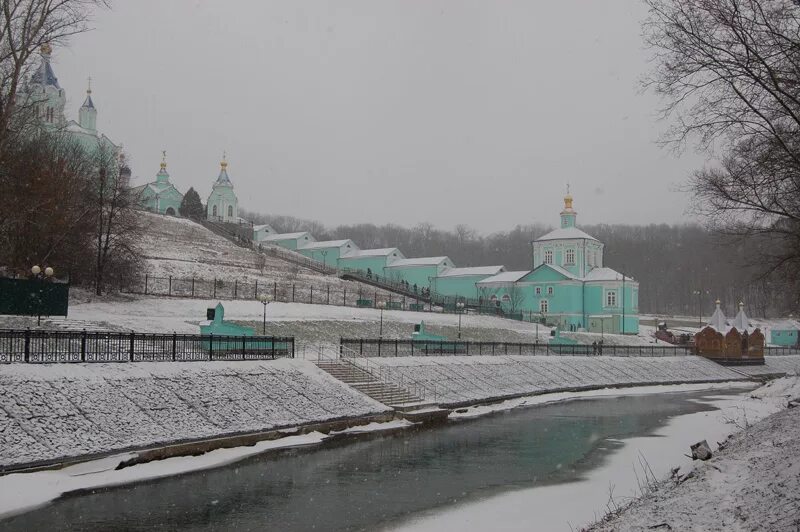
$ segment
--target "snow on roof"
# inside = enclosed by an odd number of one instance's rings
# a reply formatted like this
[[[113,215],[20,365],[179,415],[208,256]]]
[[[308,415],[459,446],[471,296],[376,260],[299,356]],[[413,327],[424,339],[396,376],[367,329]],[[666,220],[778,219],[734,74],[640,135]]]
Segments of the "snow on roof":
[[[288,240],[303,238],[302,237],[310,234],[307,232],[296,232],[294,233],[288,233],[274,234],[267,237],[263,240],[269,241]]]
[[[481,267],[473,267],[449,268],[442,273],[437,277],[453,277],[468,276],[481,275],[492,276],[503,271],[505,266],[483,266]]]
[[[575,227],[568,227],[566,228],[560,228],[550,232],[536,239],[535,242],[565,239],[582,239],[597,240],[596,238]]]
[[[396,252],[401,256],[403,256],[398,248],[380,248],[376,249],[372,249],[362,250],[356,249],[350,252],[343,256],[343,258],[370,257],[388,256]]]
[[[386,268],[416,266],[434,266],[439,264],[446,260],[451,260],[445,256],[440,256],[438,257],[428,257],[405,259],[401,259],[386,266]]]
[[[569,271],[557,265],[553,264],[548,264],[546,263],[541,266],[546,266],[563,275],[570,279],[578,279],[580,278]]]
[[[624,280],[629,281],[635,281],[632,277],[624,275],[610,268],[603,267],[601,268],[594,268],[584,277],[583,281],[620,281]]]
[[[313,249],[336,248],[342,247],[348,244],[350,244],[357,249],[357,246],[349,239],[345,239],[341,240],[323,241],[315,242],[311,242],[303,246],[299,249]]]
[[[502,272],[495,275],[482,280],[475,284],[488,284],[509,283],[513,283],[518,281],[530,272],[527,270],[523,271],[518,271]]]
[[[796,330],[800,329],[797,323],[792,321],[786,320],[776,321],[769,324],[770,328],[773,330],[781,330],[779,331],[788,330]]]
[[[742,332],[748,330],[750,326],[749,318],[747,316],[744,311],[744,304],[740,302],[739,307],[739,311],[733,321],[731,325],[739,331]]]
[[[270,231],[275,231],[267,224],[263,224],[261,225],[257,225],[253,227],[253,230],[256,231],[260,231],[266,229]]]
[[[727,320],[722,311],[720,307],[720,303],[718,300],[716,304],[716,309],[712,315],[708,325],[715,329],[719,332],[724,333],[727,331]]]

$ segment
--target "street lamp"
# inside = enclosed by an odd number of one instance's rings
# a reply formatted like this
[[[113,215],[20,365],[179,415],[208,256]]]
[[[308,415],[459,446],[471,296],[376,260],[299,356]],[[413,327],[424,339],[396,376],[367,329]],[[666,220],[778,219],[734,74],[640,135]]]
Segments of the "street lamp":
[[[377,304],[377,306],[380,310],[380,321],[379,338],[382,338],[383,324],[383,312],[386,306],[386,302],[382,301]]]
[[[31,268],[31,272],[34,278],[39,280],[40,282],[38,290],[37,313],[37,326],[41,324],[42,302],[43,290],[44,282],[52,278],[54,274],[54,271],[52,267],[46,267],[43,272],[41,266],[35,265]]]
[[[698,296],[698,305],[699,323],[699,327],[702,328],[702,290],[693,290],[693,294],[697,296]]]
[[[263,335],[266,336],[266,309],[272,298],[267,294],[263,293],[258,296],[259,303],[260,301],[263,306]]]
[[[461,319],[464,307],[465,307],[464,303],[460,301],[459,300],[456,304],[456,308],[458,315],[458,339],[461,339]]]

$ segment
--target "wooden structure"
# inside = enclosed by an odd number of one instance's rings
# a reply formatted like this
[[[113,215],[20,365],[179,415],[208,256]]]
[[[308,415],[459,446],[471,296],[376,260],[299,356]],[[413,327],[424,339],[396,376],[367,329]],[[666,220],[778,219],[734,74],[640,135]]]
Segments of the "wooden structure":
[[[695,354],[705,357],[725,365],[763,365],[765,340],[764,336],[758,328],[751,333],[746,330],[740,333],[734,326],[724,335],[712,326],[707,326],[695,336]]]

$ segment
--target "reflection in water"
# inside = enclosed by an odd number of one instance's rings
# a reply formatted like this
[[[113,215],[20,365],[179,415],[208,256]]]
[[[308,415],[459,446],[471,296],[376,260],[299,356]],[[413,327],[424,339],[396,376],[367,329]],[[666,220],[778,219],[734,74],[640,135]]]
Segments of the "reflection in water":
[[[688,399],[702,397],[702,393],[585,400],[518,410],[437,428],[410,430],[398,434],[335,441],[318,448],[282,451],[278,454],[256,457],[219,469],[67,497],[41,509],[0,522],[0,530],[231,530],[329,531],[350,530],[371,530],[415,513],[469,499],[482,498],[506,489],[573,480],[597,464],[609,450],[621,445],[605,439],[646,435],[664,424],[669,417],[713,409]]]

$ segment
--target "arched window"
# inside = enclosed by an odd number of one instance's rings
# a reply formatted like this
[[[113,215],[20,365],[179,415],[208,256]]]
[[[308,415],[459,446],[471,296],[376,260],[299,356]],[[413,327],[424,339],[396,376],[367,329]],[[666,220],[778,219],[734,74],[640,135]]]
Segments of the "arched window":
[[[547,264],[552,264],[553,262],[553,251],[551,250],[546,250],[544,254],[544,263]]]
[[[506,303],[510,302],[511,299],[509,295],[508,294],[504,294],[506,295],[503,295],[502,300],[505,304]]]
[[[233,206],[231,205],[232,206],[228,206],[228,217],[231,218],[233,217]]]
[[[218,210],[216,205],[215,204],[212,208],[212,215],[213,217],[217,217]]]

